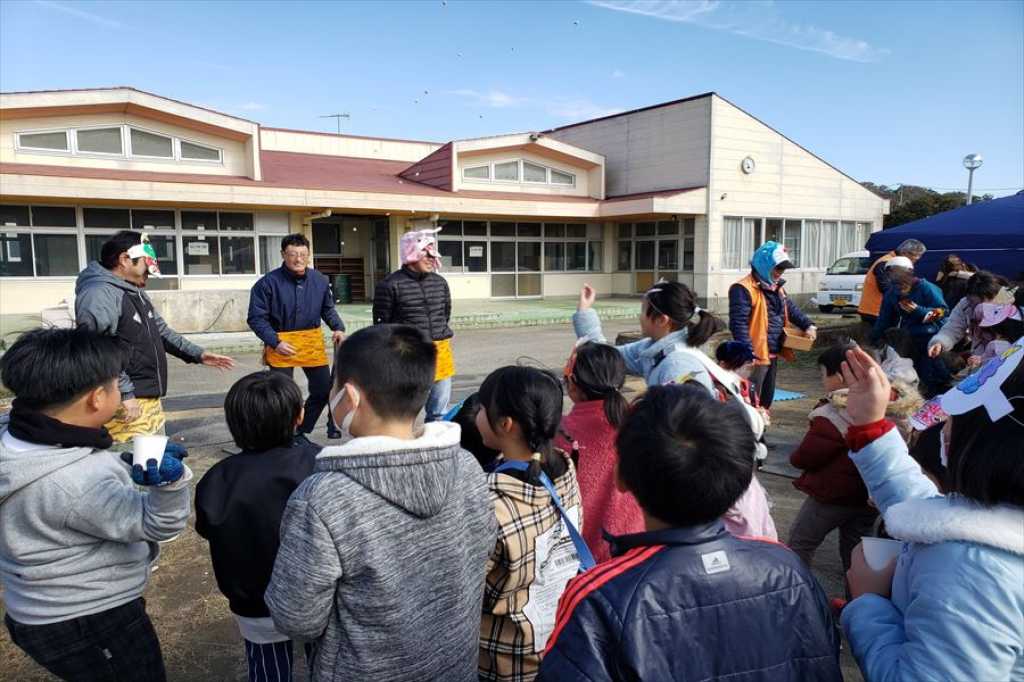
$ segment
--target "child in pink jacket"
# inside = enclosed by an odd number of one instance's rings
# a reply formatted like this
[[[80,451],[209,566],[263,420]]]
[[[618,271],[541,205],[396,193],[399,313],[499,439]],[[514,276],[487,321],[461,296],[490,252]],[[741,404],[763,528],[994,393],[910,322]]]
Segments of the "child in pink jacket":
[[[609,345],[590,342],[581,345],[574,352],[565,369],[565,379],[569,396],[575,405],[561,422],[559,447],[577,457],[577,478],[583,505],[583,536],[597,563],[610,558],[610,546],[603,533],[615,536],[641,532],[644,528],[643,514],[632,494],[619,490],[616,485],[615,462],[617,457],[615,443],[618,427],[624,420],[628,406],[621,392],[625,377],[625,363],[617,350]]]

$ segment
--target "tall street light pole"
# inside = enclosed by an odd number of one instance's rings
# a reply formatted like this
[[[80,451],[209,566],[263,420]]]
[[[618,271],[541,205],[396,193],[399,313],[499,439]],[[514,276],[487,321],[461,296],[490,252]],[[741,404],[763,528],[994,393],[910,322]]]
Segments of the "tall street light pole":
[[[983,156],[979,153],[973,153],[964,157],[963,162],[964,167],[968,169],[969,175],[966,205],[971,205],[973,198],[973,175],[975,170],[981,167],[983,163]]]

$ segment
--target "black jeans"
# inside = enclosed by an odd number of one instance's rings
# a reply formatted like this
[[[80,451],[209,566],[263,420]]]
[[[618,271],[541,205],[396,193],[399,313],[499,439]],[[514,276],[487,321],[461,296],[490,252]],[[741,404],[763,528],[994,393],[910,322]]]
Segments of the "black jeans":
[[[327,365],[318,367],[303,367],[302,369],[306,376],[308,385],[309,395],[305,403],[305,413],[303,422],[298,431],[304,433],[312,433],[319,418],[329,400],[332,378],[331,370]],[[286,367],[271,367],[270,371],[280,373],[292,378],[294,368]],[[328,431],[333,431],[335,427],[331,413],[328,410]]]
[[[61,679],[73,682],[165,682],[166,675],[158,638],[145,609],[145,601],[141,597],[124,605],[99,613],[45,625],[29,625],[18,623],[6,615],[5,622],[13,642],[41,666]]]
[[[772,358],[770,365],[757,365],[751,375],[750,380],[754,387],[758,395],[760,402],[760,406],[766,409],[770,408],[774,397],[778,358]]]

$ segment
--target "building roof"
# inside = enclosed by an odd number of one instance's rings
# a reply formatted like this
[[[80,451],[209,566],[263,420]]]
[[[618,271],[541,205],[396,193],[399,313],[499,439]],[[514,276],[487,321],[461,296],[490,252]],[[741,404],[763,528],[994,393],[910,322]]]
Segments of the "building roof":
[[[704,93],[700,94],[647,106],[578,122],[565,125],[542,131],[548,133],[575,127],[596,122],[620,117],[655,109],[679,104],[716,95],[714,91]]]
[[[375,136],[367,136],[342,133],[334,133],[322,131],[316,131],[267,126],[261,126],[261,131],[283,132],[292,133],[324,136],[331,137],[389,142],[397,142],[419,144],[442,145],[443,142],[436,141],[416,140],[400,138],[395,138]]]
[[[294,152],[262,151],[260,155],[263,178],[260,182],[244,176],[143,171],[102,168],[5,163],[0,163],[0,173],[138,181],[226,185],[397,194],[470,197],[475,198],[559,202],[595,202],[589,197],[467,190],[456,193],[400,177],[401,173],[409,168],[411,164],[401,161],[320,155]]]

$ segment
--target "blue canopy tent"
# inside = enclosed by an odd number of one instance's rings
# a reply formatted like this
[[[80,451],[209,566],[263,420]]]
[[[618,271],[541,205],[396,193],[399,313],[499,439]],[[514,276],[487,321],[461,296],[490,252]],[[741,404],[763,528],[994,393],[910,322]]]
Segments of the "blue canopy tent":
[[[933,281],[942,261],[947,255],[955,253],[965,261],[1013,280],[1024,280],[1024,192],[1011,196],[971,205],[941,213],[893,228],[874,233],[864,247],[877,257],[896,248],[903,240],[912,238],[923,242],[928,250],[915,267],[917,274]]]

